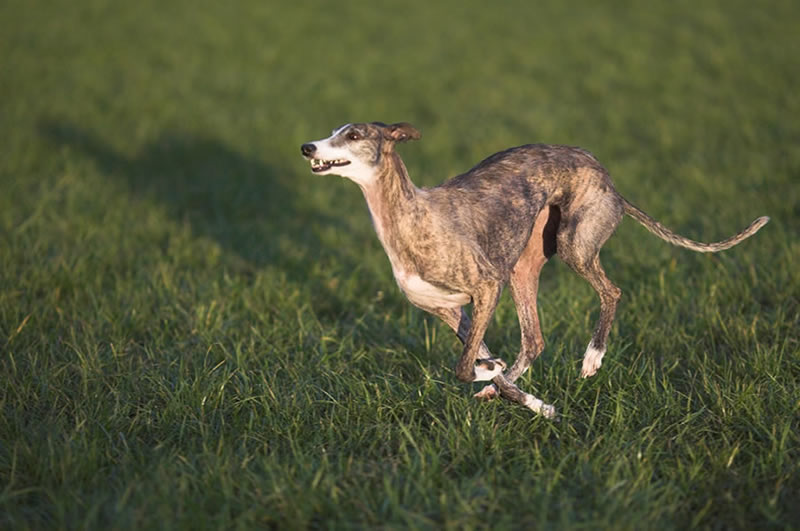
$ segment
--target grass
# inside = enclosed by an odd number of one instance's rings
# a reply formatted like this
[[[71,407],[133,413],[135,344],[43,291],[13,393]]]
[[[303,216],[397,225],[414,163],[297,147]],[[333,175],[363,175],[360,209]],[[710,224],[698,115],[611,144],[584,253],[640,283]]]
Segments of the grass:
[[[48,2],[8,0],[0,8],[0,374],[0,528],[617,528],[800,528],[800,147],[800,78],[796,2],[553,3],[373,2],[368,4],[312,2]],[[409,305],[398,291],[357,187],[334,178],[314,178],[298,155],[299,144],[354,120],[411,121],[424,138],[401,149],[416,184],[431,185],[510,145],[539,141],[586,146],[609,168],[621,193],[676,231],[701,240],[722,239],[763,213],[773,219],[756,237],[725,253],[708,257],[673,248],[626,220],[602,253],[605,266],[624,293],[604,367],[589,381],[578,380],[580,360],[599,306],[589,286],[556,260],[544,270],[539,306],[548,347],[520,384],[560,409],[561,422],[546,421],[506,402],[477,403],[450,370],[461,348],[447,328]],[[520,343],[513,305],[505,294],[487,338],[494,352],[511,361]]]

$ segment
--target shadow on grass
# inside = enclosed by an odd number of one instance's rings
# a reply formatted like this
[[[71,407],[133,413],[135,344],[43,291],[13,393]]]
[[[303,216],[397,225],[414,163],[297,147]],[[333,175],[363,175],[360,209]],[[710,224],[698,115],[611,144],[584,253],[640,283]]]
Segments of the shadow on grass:
[[[328,309],[334,311],[343,307],[333,289],[327,288],[322,280],[312,278],[313,264],[325,255],[336,255],[336,249],[324,248],[315,229],[323,225],[345,226],[341,220],[328,217],[306,202],[297,191],[286,184],[290,171],[240,154],[215,139],[167,132],[132,156],[118,152],[98,135],[70,122],[47,118],[38,123],[39,134],[56,146],[67,147],[90,158],[104,175],[120,179],[134,197],[144,198],[163,204],[178,222],[188,223],[194,235],[213,239],[227,252],[226,263],[233,264],[236,273],[249,275],[266,266],[274,267],[283,272],[289,281],[301,285],[310,285],[316,300],[327,301]],[[352,269],[345,256],[337,256],[338,260]]]

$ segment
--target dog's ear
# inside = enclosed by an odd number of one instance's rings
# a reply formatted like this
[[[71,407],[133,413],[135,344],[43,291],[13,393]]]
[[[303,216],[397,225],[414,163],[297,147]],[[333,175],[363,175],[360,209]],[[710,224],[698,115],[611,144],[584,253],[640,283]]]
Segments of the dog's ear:
[[[410,124],[405,122],[401,122],[385,126],[383,130],[384,138],[396,142],[404,142],[410,140],[417,140],[421,138],[420,132]]]

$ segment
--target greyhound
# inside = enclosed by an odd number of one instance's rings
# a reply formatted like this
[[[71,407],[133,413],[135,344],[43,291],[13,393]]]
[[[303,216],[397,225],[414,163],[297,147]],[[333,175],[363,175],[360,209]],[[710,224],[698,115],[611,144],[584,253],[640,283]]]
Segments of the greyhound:
[[[548,259],[557,254],[569,267],[589,282],[600,297],[600,316],[582,361],[581,378],[592,377],[601,366],[621,290],[608,279],[599,261],[599,251],[626,214],[669,243],[699,252],[715,252],[727,249],[756,233],[770,218],[760,217],[738,234],[717,243],[699,243],[674,233],[629,202],[616,191],[606,169],[586,150],[571,146],[536,144],[524,145],[493,154],[468,171],[432,188],[418,188],[411,182],[406,167],[394,147],[398,143],[421,138],[420,132],[408,123],[387,124],[377,122],[346,124],[334,130],[329,138],[302,144],[301,151],[316,175],[333,174],[348,178],[360,186],[367,203],[378,238],[388,256],[396,282],[412,304],[442,319],[464,344],[454,372],[462,382],[493,381],[474,396],[486,399],[501,395],[551,419],[556,408],[519,389],[514,383],[544,350],[537,310],[539,272]],[[509,283],[521,330],[521,352],[508,372],[506,362],[493,356],[482,341],[503,288]],[[472,302],[471,320],[462,307]]]

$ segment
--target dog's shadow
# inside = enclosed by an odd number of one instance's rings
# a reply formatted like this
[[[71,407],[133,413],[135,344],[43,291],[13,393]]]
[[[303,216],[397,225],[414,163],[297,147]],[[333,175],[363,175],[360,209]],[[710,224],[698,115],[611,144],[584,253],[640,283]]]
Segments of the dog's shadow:
[[[318,235],[318,227],[342,225],[342,221],[329,216],[306,204],[296,191],[285,184],[292,172],[239,153],[216,140],[173,132],[164,133],[132,156],[118,152],[98,135],[67,121],[49,119],[38,122],[38,133],[53,145],[67,148],[89,158],[105,176],[121,181],[132,196],[163,204],[173,219],[180,223],[188,223],[194,235],[215,241],[226,253],[226,264],[232,264],[237,273],[251,275],[266,267],[278,268],[289,282],[309,286],[316,299],[341,309],[336,293],[321,280],[312,278],[310,265],[324,257],[336,254],[336,250],[323,247]],[[335,259],[347,261],[347,257],[337,255]]]

